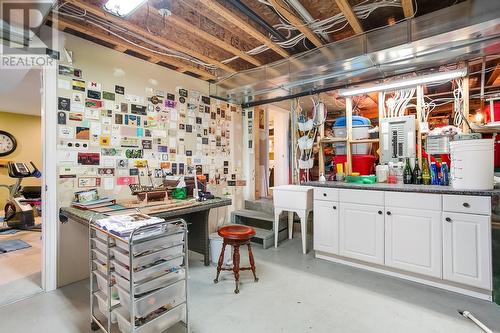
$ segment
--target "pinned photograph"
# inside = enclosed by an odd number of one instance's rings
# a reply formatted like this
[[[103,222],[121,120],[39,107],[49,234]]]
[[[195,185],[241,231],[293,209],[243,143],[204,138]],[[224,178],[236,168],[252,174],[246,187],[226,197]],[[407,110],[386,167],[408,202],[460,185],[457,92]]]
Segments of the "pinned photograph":
[[[61,125],[66,125],[67,121],[67,116],[66,112],[62,111],[59,111],[58,114],[58,124]]]
[[[86,153],[78,152],[78,160],[77,158],[78,164],[85,165],[99,165],[100,163],[100,154],[98,153]]]
[[[77,112],[70,112],[69,115],[69,120],[72,121],[82,121],[83,119],[83,113]]]
[[[70,111],[70,99],[68,98],[59,97],[58,100],[58,110],[66,111]]]
[[[115,101],[115,93],[104,91],[102,93],[102,98],[106,100]]]
[[[89,81],[87,84],[87,88],[91,90],[100,91],[102,90],[102,85],[100,83],[92,81]]]
[[[128,169],[129,166],[128,159],[118,159],[116,162],[116,164],[117,168],[122,169]]]
[[[82,80],[73,79],[72,82],[72,86],[73,90],[80,91],[85,91],[86,87],[86,82]]]
[[[85,107],[90,108],[102,108],[103,104],[103,102],[99,100],[93,99],[89,99],[88,97],[85,101]]]
[[[89,140],[90,136],[90,129],[87,127],[83,127],[77,126],[76,129],[76,139],[81,140]]]
[[[125,88],[123,86],[115,85],[115,93],[118,94],[124,95],[125,91]]]
[[[101,93],[100,91],[96,91],[92,90],[88,89],[90,90],[87,90],[87,97],[91,99],[95,99],[100,100],[101,98]]]
[[[128,113],[128,103],[121,103],[120,106],[120,111],[123,113]]]

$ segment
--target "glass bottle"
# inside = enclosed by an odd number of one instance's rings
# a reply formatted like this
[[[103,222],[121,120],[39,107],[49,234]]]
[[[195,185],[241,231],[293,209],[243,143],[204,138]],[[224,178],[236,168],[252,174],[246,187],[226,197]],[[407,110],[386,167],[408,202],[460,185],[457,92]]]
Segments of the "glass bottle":
[[[410,160],[407,156],[403,173],[403,183],[406,184],[411,184],[413,183],[413,179],[412,170],[410,164]]]
[[[415,164],[415,166],[413,170],[413,184],[420,185],[421,185],[423,180],[422,177],[422,173],[418,163],[418,159],[416,159]]]
[[[422,183],[425,185],[430,185],[431,183],[431,178],[430,171],[428,163],[427,158],[425,158],[423,159],[422,172]]]

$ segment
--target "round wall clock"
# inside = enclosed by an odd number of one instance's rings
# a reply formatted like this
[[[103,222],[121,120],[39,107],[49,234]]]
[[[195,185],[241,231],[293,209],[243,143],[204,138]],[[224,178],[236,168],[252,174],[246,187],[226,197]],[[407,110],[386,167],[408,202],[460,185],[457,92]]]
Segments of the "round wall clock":
[[[14,152],[17,147],[17,142],[14,136],[11,134],[5,131],[0,130],[0,156],[6,156]]]

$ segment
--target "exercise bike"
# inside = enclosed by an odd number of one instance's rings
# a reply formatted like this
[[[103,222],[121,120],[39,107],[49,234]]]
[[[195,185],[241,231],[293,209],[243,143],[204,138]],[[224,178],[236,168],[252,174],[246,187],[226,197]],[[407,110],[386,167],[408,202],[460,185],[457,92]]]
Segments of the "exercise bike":
[[[32,161],[30,163],[33,169],[32,171],[25,163],[19,162],[8,162],[8,173],[10,177],[17,179],[14,185],[0,185],[0,187],[6,187],[9,191],[9,199],[5,205],[4,210],[4,221],[8,226],[2,230],[15,229],[34,231],[41,231],[41,225],[35,225],[35,217],[32,206],[41,204],[41,186],[29,186],[21,187],[22,179],[31,177],[40,178],[41,173]]]

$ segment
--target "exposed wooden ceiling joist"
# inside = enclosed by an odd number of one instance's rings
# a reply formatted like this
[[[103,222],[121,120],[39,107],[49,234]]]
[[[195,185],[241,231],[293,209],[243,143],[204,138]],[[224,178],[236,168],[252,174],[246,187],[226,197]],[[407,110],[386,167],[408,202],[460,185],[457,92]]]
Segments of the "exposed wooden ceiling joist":
[[[494,70],[492,72],[487,81],[486,86],[490,86],[493,85],[496,80],[500,75],[500,61],[496,66]]]
[[[414,16],[415,15],[413,3],[414,0],[401,0],[401,3],[402,5],[405,18],[410,18]]]
[[[192,56],[202,61],[216,66],[230,73],[235,73],[236,70],[219,61],[206,56],[198,52],[183,46],[171,40],[167,40],[165,36],[156,35],[142,28],[123,19],[113,15],[96,6],[87,3],[81,0],[67,0],[67,2],[103,19],[104,19],[141,36],[167,48]]]
[[[343,14],[346,18],[349,24],[352,28],[355,33],[356,34],[360,34],[364,32],[364,30],[359,20],[348,1],[349,0],[335,0],[337,4],[337,5]]]
[[[185,63],[176,59],[151,52],[129,43],[124,42],[120,39],[109,34],[103,30],[98,29],[94,27],[90,27],[62,18],[60,15],[56,21],[52,17],[48,17],[58,29],[62,31],[67,28],[74,30],[87,35],[91,37],[96,38],[115,45],[114,49],[121,52],[128,50],[131,50],[135,52],[140,53],[148,57],[148,61],[155,63],[163,62],[172,66],[177,67],[177,71],[182,72],[190,72],[200,76],[200,78],[207,80],[216,80],[215,76],[203,70]]]
[[[199,0],[199,2],[231,23],[237,26],[246,33],[262,43],[280,55],[285,58],[289,57],[289,53],[285,50],[275,43],[269,38],[263,34],[229,10],[218,3],[214,0]]]
[[[287,6],[282,0],[268,0],[273,6],[275,10],[285,18],[295,27],[310,41],[317,47],[321,47],[323,44],[320,38],[308,27],[306,23],[296,16]]]
[[[254,57],[247,54],[241,50],[222,40],[202,30],[183,19],[175,15],[167,16],[167,20],[178,27],[190,32],[211,44],[221,48],[231,53],[256,66],[260,66],[264,64]]]

